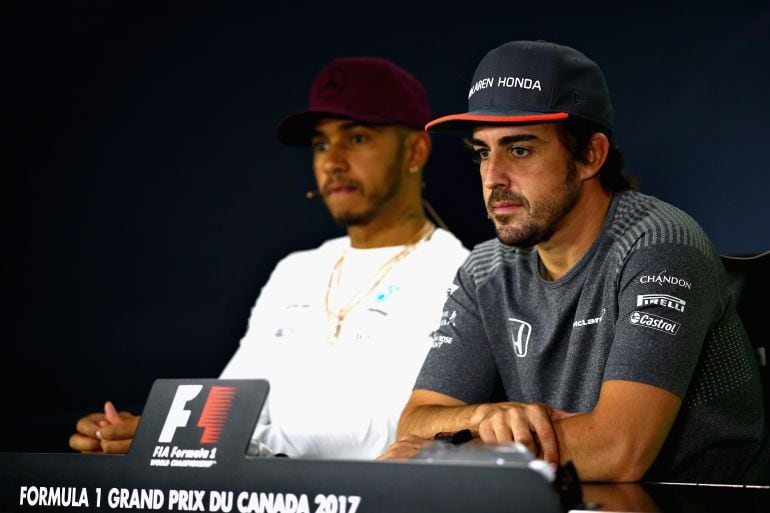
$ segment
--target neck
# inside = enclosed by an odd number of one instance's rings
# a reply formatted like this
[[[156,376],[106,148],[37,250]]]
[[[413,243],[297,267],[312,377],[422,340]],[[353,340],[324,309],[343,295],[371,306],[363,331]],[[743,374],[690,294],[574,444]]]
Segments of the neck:
[[[390,246],[404,245],[412,242],[424,227],[426,222],[426,218],[423,208],[420,206],[407,208],[392,215],[381,215],[364,225],[348,226],[347,233],[351,240],[351,247],[359,249],[366,249]]]
[[[597,180],[583,192],[574,207],[562,221],[553,236],[548,240],[538,244],[536,248],[543,267],[544,278],[555,281],[564,276],[582,257],[600,234],[612,199],[612,194],[601,187]]]

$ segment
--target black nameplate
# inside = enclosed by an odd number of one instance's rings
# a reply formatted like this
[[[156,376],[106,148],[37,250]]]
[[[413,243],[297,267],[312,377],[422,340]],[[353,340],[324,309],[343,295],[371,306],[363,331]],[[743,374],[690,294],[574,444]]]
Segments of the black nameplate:
[[[131,461],[139,467],[148,465],[158,467],[167,466],[197,468],[210,468],[217,464],[226,466],[229,462],[244,455],[270,387],[265,380],[212,380],[157,380],[154,384],[147,402],[134,440],[128,454]]]

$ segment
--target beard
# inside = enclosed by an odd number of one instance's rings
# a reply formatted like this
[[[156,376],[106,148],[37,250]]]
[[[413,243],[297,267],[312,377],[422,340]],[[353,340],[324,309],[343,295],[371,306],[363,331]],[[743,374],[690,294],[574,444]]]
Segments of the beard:
[[[580,190],[578,185],[577,170],[574,160],[570,159],[567,165],[567,173],[564,181],[555,195],[532,203],[521,194],[509,190],[499,189],[494,189],[489,198],[487,206],[488,216],[494,223],[498,239],[504,244],[512,246],[531,247],[541,242],[549,240],[555,232],[558,224],[571,210],[577,202]],[[516,216],[494,215],[493,210],[493,204],[498,201],[511,201],[521,204],[526,212],[517,222]]]
[[[399,145],[397,153],[386,171],[384,180],[379,186],[375,186],[371,192],[367,193],[357,181],[343,181],[348,185],[354,186],[366,200],[366,205],[360,210],[334,208],[327,202],[327,207],[336,223],[344,227],[368,225],[379,214],[382,207],[399,194],[402,184],[402,168],[405,151],[405,145],[403,139]],[[329,187],[334,183],[331,181],[325,188]]]

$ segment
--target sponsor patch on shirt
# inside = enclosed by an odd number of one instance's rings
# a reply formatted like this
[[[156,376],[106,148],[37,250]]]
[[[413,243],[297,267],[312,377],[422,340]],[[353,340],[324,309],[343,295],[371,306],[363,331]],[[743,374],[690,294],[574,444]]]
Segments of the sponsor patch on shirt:
[[[674,321],[658,315],[636,311],[633,311],[629,317],[629,322],[633,325],[639,326],[663,332],[674,336],[678,331],[681,325],[680,323]]]
[[[602,320],[607,309],[602,309],[601,315],[597,317],[588,318],[579,320],[573,322],[573,328],[578,327],[586,326],[600,323]]]
[[[530,323],[519,319],[509,318],[511,342],[515,353],[517,357],[525,357],[527,353],[532,327]]]
[[[644,294],[640,295],[637,295],[637,306],[642,306],[657,305],[672,309],[680,312],[684,312],[686,303],[686,301],[671,295],[663,294]]]
[[[651,283],[655,283],[661,286],[669,284],[678,286],[690,290],[692,287],[692,283],[685,280],[685,279],[667,274],[667,270],[663,270],[656,275],[644,275],[639,278],[639,283],[644,284]]]
[[[453,340],[453,337],[443,335],[436,331],[431,334],[432,341],[431,348],[439,348],[445,344],[452,344]]]

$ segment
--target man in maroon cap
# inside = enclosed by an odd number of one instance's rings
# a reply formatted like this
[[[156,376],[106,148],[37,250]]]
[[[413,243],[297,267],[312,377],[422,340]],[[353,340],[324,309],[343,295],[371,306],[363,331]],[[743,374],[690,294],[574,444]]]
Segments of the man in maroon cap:
[[[311,146],[318,192],[336,221],[347,229],[347,236],[329,240],[316,249],[292,253],[278,263],[253,307],[248,332],[220,377],[233,379],[262,378],[270,381],[270,394],[255,432],[251,452],[261,454],[281,453],[296,457],[375,458],[394,438],[398,417],[432,341],[431,334],[440,320],[443,303],[455,272],[469,253],[452,234],[433,225],[425,216],[422,194],[422,170],[430,154],[431,142],[423,127],[431,117],[426,91],[411,74],[387,60],[373,57],[337,58],[322,69],[313,81],[308,109],[286,117],[278,126],[278,138],[288,146]],[[104,411],[81,418],[69,443],[74,450],[96,452],[127,452],[140,417],[117,412],[109,402]]]

